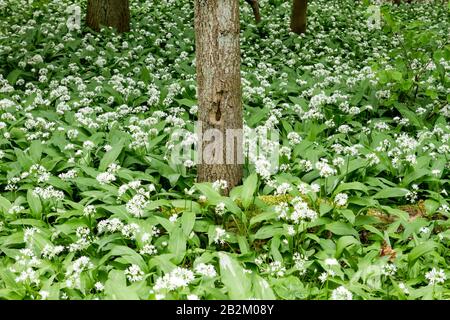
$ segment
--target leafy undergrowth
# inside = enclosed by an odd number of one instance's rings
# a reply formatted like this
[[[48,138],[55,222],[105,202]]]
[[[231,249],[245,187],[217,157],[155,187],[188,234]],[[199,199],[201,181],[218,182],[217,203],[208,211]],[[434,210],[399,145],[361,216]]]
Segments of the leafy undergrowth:
[[[369,24],[368,1],[310,1],[307,36],[299,36],[288,33],[290,1],[260,0],[264,21],[256,28],[248,5],[241,4],[242,79],[246,129],[275,130],[280,134],[279,171],[271,172],[264,154],[245,167],[246,177],[243,185],[233,189],[227,198],[221,192],[224,182],[196,184],[194,164],[187,158],[179,165],[170,154],[176,144],[172,134],[175,130],[185,143],[192,142],[196,115],[193,13],[191,1],[131,1],[132,31],[120,36],[106,29],[96,35],[85,28],[68,31],[66,10],[73,0],[2,0],[0,8],[0,299],[427,299],[449,299],[449,223],[450,87],[449,7],[441,2],[381,6],[381,30]],[[274,145],[268,142],[261,145],[272,156]],[[86,1],[78,1],[84,11]]]

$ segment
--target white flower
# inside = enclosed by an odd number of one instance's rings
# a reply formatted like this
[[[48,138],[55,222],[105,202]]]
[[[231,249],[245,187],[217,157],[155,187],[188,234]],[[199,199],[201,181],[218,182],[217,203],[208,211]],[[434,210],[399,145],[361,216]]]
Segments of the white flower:
[[[343,286],[340,286],[332,291],[331,300],[352,300],[353,296],[352,293]]]
[[[311,185],[311,190],[316,193],[320,191],[320,185],[315,183],[314,183],[312,184]]]
[[[228,182],[225,180],[218,180],[214,182],[213,183],[212,185],[213,189],[217,190],[217,191],[221,189],[223,190],[227,188],[228,186]]]
[[[397,270],[397,268],[394,264],[390,263],[386,264],[382,267],[382,274],[388,276],[394,276]]]
[[[444,283],[447,278],[443,269],[436,270],[438,269],[435,268],[431,268],[433,269],[425,274],[425,278],[429,280],[429,284],[432,285],[438,284],[440,283]]]
[[[398,284],[399,288],[403,291],[404,294],[409,294],[409,290],[404,283],[402,283],[402,282]]]
[[[268,267],[267,272],[269,272],[271,276],[283,277],[286,271],[286,269],[282,264],[280,261],[273,261],[275,262],[271,262]]]
[[[226,209],[225,203],[221,202],[216,205],[215,210],[216,214],[220,216],[224,214],[225,212],[225,207]]]
[[[196,273],[206,277],[214,277],[218,274],[217,273],[213,265],[209,264],[201,263],[195,267],[195,271]]]
[[[127,278],[130,282],[134,282],[143,280],[144,273],[137,264],[133,264],[125,270],[125,274]]]
[[[104,285],[100,282],[96,282],[94,286],[97,291],[103,291],[104,289]]]
[[[419,231],[420,231],[420,233],[426,234],[430,233],[430,228],[426,227],[421,227]]]
[[[157,250],[155,246],[151,244],[145,244],[141,250],[138,252],[142,255],[144,254],[153,255],[157,253]]]
[[[223,244],[225,243],[225,239],[229,237],[229,236],[224,229],[220,228],[221,227],[216,227],[215,230],[215,236],[213,241],[218,244]]]
[[[41,300],[46,300],[48,298],[49,294],[49,292],[44,290],[40,290],[39,293],[41,296]]]
[[[329,258],[325,259],[325,264],[328,266],[335,266],[339,265],[338,261],[334,258]]]
[[[104,172],[97,175],[96,179],[99,183],[103,185],[108,184],[116,180],[116,178],[112,173],[108,172]]]
[[[175,223],[177,220],[178,216],[179,215],[175,213],[171,215],[169,219],[170,222]]]
[[[294,226],[290,225],[288,225],[287,230],[288,235],[290,236],[294,236],[296,232],[295,233],[295,229]]]
[[[347,204],[348,196],[347,194],[343,193],[338,193],[335,197],[334,201],[336,205],[341,206],[345,206]]]
[[[187,269],[181,267],[177,267],[167,274],[157,279],[153,288],[155,291],[159,291],[168,290],[168,291],[175,290],[179,288],[185,287],[194,280],[194,273]]]
[[[144,195],[138,193],[138,194],[134,195],[133,198],[128,201],[125,206],[127,211],[131,214],[136,217],[142,217],[144,214],[144,210],[149,203],[147,199]]]
[[[288,183],[282,183],[282,184],[278,186],[275,193],[278,195],[283,195],[290,192],[292,189],[290,184]]]
[[[337,170],[333,168],[333,167],[329,165],[327,160],[325,159],[320,159],[320,161],[318,162],[316,162],[315,166],[319,171],[319,175],[322,177],[329,177],[336,174],[337,172]]]
[[[83,215],[86,216],[92,216],[96,213],[96,209],[94,205],[87,205],[83,210]]]
[[[95,146],[95,145],[92,141],[88,140],[86,140],[83,144],[83,148],[87,149],[85,150],[90,150],[94,148]]]

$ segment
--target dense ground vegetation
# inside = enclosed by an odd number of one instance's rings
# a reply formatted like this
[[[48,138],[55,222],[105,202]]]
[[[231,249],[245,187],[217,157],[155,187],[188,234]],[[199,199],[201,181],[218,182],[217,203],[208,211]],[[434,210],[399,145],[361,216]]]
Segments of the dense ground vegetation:
[[[222,182],[195,184],[195,167],[189,159],[178,165],[170,155],[176,144],[171,133],[181,134],[183,143],[193,143],[196,114],[193,9],[191,0],[131,1],[131,32],[121,35],[105,29],[98,33],[67,28],[68,6],[79,2],[84,13],[86,1],[64,0],[0,0],[0,298],[9,299],[230,299],[450,299],[449,163],[450,157],[450,83],[449,8],[447,3],[385,5],[381,7],[381,28],[368,23],[372,18],[367,1],[309,1],[307,35],[298,36],[288,32],[290,1],[260,0],[263,23],[256,28],[250,7],[241,2],[241,35],[244,117],[246,128],[275,130],[280,133],[279,170],[275,173],[268,171],[268,159],[261,157],[245,166],[246,180],[226,197],[221,194]],[[273,146],[269,141],[263,147],[270,151]]]

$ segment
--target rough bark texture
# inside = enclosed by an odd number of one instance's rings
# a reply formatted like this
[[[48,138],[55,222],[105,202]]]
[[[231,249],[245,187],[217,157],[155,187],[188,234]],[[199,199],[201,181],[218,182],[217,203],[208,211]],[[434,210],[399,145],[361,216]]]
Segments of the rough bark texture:
[[[240,29],[239,18],[239,0],[195,0],[196,67],[197,73],[199,120],[204,136],[199,138],[199,151],[198,182],[213,182],[220,179],[228,181],[228,187],[225,193],[241,182],[243,172],[242,159],[243,155],[242,146],[242,133],[243,121],[242,116],[239,33]],[[219,141],[208,136],[207,132],[211,133],[212,129],[223,136],[222,141],[223,147],[211,152],[207,145],[213,141],[220,145]],[[224,138],[230,133],[229,128],[236,136],[232,143]]]
[[[252,8],[255,19],[255,21],[257,24],[261,22],[261,17],[259,8],[259,4],[258,0],[245,0],[251,7]]]
[[[301,34],[306,32],[307,15],[307,0],[293,0],[292,12],[291,17],[291,24],[290,22],[291,31],[298,34]]]
[[[86,21],[88,26],[94,30],[99,31],[102,25],[103,26],[116,28],[118,32],[126,32],[130,30],[130,21],[129,0],[88,0],[88,4]]]

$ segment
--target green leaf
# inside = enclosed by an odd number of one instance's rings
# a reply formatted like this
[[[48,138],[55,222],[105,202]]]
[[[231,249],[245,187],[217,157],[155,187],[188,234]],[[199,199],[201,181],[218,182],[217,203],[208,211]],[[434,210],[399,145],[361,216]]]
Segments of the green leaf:
[[[246,209],[250,206],[253,201],[253,197],[256,190],[258,179],[257,174],[253,173],[244,181],[243,186],[241,198],[242,198],[242,204],[245,209]]]
[[[114,300],[139,300],[138,294],[129,288],[126,284],[126,279],[125,275],[123,271],[116,270],[112,270],[109,274],[108,279],[105,283],[105,287],[104,291],[107,299]]]
[[[39,197],[34,195],[32,190],[30,189],[28,189],[27,194],[27,201],[29,205],[31,212],[32,213],[34,217],[38,217],[41,213],[42,211],[42,207],[41,202]]]
[[[11,85],[14,85],[19,77],[22,73],[22,70],[16,69],[14,69],[14,70],[10,72],[6,78]]]
[[[404,197],[409,191],[409,190],[402,188],[398,188],[392,187],[394,188],[386,188],[381,190],[372,197],[375,199],[382,199],[389,198]]]
[[[10,208],[11,206],[11,204],[9,200],[0,195],[0,212],[6,213]]]
[[[343,215],[353,226],[355,222],[355,215],[352,210],[348,209],[340,209],[338,210],[339,214]]]
[[[358,245],[360,244],[360,241],[355,238],[356,237],[350,236],[344,236],[339,238],[336,244],[336,250],[335,257],[336,259],[340,258],[341,255],[344,250],[345,249],[353,244]]]
[[[341,222],[332,222],[334,223],[330,223],[325,226],[325,229],[328,230],[337,235],[353,235],[358,238],[358,233],[350,224]]]
[[[276,279],[271,280],[272,287],[277,295],[281,298],[286,300],[305,299],[308,297],[308,291],[304,287],[304,286],[298,277],[292,276]]]
[[[41,141],[37,140],[33,140],[30,146],[29,152],[32,160],[37,163],[40,161],[42,154],[43,149],[43,145]]]
[[[124,146],[124,142],[122,139],[121,141],[113,146],[112,145],[112,149],[105,153],[103,157],[100,162],[99,169],[99,171],[106,171],[107,167],[115,161],[121,153]]]
[[[440,203],[436,201],[431,199],[428,199],[424,201],[424,203],[425,209],[428,215],[434,214],[439,207]]]
[[[126,246],[122,246],[114,244],[112,244],[106,247],[107,248],[112,247],[111,251],[100,260],[102,261],[98,264],[101,265],[106,261],[112,256],[118,256],[120,257],[128,263],[130,264],[134,264],[138,265],[141,269],[142,271],[147,272],[148,268],[142,256],[132,249]]]
[[[339,184],[337,188],[335,189],[333,193],[333,197],[337,194],[343,191],[348,190],[356,190],[361,191],[367,194],[368,194],[369,190],[368,189],[363,183],[359,182],[351,182],[347,183],[343,183]]]
[[[248,276],[244,271],[243,267],[230,255],[224,252],[218,252],[221,280],[227,289],[228,295],[230,299],[237,300],[243,300],[248,299],[252,297],[252,284]]]
[[[222,198],[222,197],[219,193],[219,192],[213,189],[211,183],[194,183],[195,187],[204,195],[207,197],[207,201],[212,204],[216,204],[220,202]]]
[[[265,300],[276,300],[276,297],[271,288],[268,282],[257,274],[252,274],[253,293],[253,297],[256,299]]]
[[[174,258],[173,262],[177,264],[181,262],[183,260],[186,250],[186,242],[187,238],[183,232],[183,228],[177,227],[172,230],[172,232],[170,235],[170,239],[168,247],[169,251],[174,254]]]
[[[250,248],[247,239],[247,237],[240,235],[238,235],[237,238],[239,246],[239,248],[242,254],[245,254],[250,252]]]
[[[257,231],[255,235],[250,238],[257,239],[266,239],[271,238],[275,236],[281,236],[284,232],[284,228],[280,226],[274,225],[266,225],[268,226],[264,226]]]
[[[427,241],[427,242],[422,243],[412,249],[410,253],[408,255],[408,259],[411,266],[417,259],[426,254],[431,252],[432,251],[437,248],[438,244],[435,242],[431,241]]]
[[[189,211],[185,211],[182,216],[180,220],[181,220],[182,229],[185,236],[188,237],[190,234],[194,226],[196,220],[196,216],[194,212]]]

